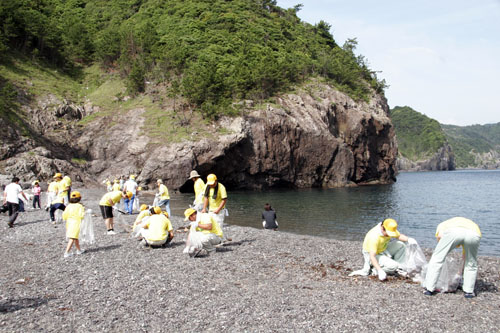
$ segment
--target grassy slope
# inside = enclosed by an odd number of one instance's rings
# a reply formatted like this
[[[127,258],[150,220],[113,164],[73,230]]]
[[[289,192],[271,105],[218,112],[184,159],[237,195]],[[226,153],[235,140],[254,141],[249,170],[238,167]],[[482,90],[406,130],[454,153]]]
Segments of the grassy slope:
[[[141,115],[146,119],[140,133],[150,137],[152,143],[165,142],[178,142],[182,140],[192,138],[192,133],[196,133],[196,138],[207,137],[213,137],[216,133],[208,129],[208,122],[202,119],[200,114],[186,110],[181,110],[179,100],[175,103],[175,112],[172,100],[162,99],[153,102],[153,97],[157,97],[161,92],[154,94],[144,94],[131,98],[124,98],[126,90],[125,81],[119,74],[106,72],[97,65],[81,68],[72,75],[66,74],[40,61],[35,61],[22,55],[18,54],[4,64],[0,64],[0,76],[9,82],[15,87],[26,92],[28,97],[23,103],[35,104],[37,98],[51,94],[61,100],[65,99],[76,104],[82,104],[89,101],[95,106],[99,107],[99,111],[83,119],[79,122],[82,126],[109,116],[113,123],[113,116],[122,114],[134,109],[144,108],[145,112]],[[2,115],[22,127],[23,121],[27,116],[19,112],[21,103],[16,103],[17,112],[9,112]],[[29,135],[25,131],[23,135]]]
[[[435,152],[445,144],[446,140],[445,136],[438,122],[406,106],[402,107],[396,106],[391,111],[391,116],[393,124],[395,128],[399,150],[402,156],[414,161],[431,157]]]
[[[500,123],[494,124],[474,125],[462,127],[453,125],[441,125],[455,153],[457,166],[462,167],[475,166],[474,156],[469,152],[484,153],[493,150],[498,150],[500,145]]]

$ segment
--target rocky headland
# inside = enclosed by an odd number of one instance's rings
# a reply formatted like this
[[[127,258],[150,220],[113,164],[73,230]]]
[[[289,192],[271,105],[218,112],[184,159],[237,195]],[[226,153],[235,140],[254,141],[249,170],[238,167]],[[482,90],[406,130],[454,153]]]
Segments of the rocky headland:
[[[313,82],[291,93],[283,94],[269,102],[258,104],[250,100],[240,102],[241,116],[223,117],[207,126],[213,135],[201,135],[193,131],[188,139],[173,141],[152,138],[143,128],[147,107],[138,107],[125,112],[100,113],[100,109],[90,103],[78,105],[50,96],[38,97],[34,103],[27,98],[24,107],[27,125],[23,128],[11,127],[2,133],[2,139],[0,171],[4,174],[14,174],[25,180],[35,179],[48,180],[57,171],[70,175],[75,180],[90,183],[118,175],[137,174],[139,182],[146,186],[161,177],[170,188],[182,190],[189,186],[187,176],[193,168],[202,174],[215,173],[231,189],[262,189],[274,187],[333,187],[389,183],[395,181],[397,146],[385,98],[374,93],[369,102],[358,102],[326,84]],[[89,116],[94,117],[83,124],[79,121]]]

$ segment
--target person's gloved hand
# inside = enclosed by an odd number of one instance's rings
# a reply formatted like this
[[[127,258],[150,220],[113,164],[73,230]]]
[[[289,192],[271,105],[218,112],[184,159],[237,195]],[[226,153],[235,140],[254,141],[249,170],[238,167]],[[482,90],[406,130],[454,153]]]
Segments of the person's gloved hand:
[[[381,269],[379,270],[378,271],[378,277],[380,281],[384,281],[387,277],[387,275],[385,271]]]
[[[416,245],[418,244],[416,240],[415,239],[410,237],[409,239],[408,237],[408,244],[411,245]]]

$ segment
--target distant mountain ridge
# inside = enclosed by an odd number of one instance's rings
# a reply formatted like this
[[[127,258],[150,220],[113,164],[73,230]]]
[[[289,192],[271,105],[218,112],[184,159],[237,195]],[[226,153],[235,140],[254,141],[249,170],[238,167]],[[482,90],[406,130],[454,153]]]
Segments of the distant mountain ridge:
[[[452,170],[456,168],[479,168],[494,169],[500,167],[500,123],[493,124],[462,126],[440,124],[439,122],[407,106],[401,107],[396,105],[391,111],[391,117],[395,130],[399,149],[398,170]]]

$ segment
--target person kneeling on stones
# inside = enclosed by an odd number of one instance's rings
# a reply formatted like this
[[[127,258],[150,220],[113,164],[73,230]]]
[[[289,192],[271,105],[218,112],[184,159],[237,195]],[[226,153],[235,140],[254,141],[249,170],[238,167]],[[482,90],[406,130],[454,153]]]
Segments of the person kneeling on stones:
[[[62,217],[66,222],[66,236],[69,240],[64,255],[65,258],[71,256],[70,251],[74,243],[77,250],[75,254],[81,254],[85,252],[84,250],[81,250],[79,242],[80,226],[85,214],[84,206],[80,204],[81,198],[81,194],[77,191],[73,191],[70,195],[69,203],[63,212]]]
[[[166,214],[162,214],[161,207],[153,207],[150,209],[152,214],[147,220],[144,224],[141,234],[143,238],[143,244],[147,246],[155,247],[166,246],[172,240],[174,236],[173,229],[171,223]]]
[[[477,257],[481,236],[481,232],[478,225],[469,219],[461,217],[455,217],[439,224],[436,231],[436,237],[438,241],[428,265],[427,272],[424,283],[425,290],[424,295],[431,296],[435,294],[435,288],[438,281],[443,264],[449,252],[455,248],[462,246],[463,254],[463,263],[457,275],[461,277],[463,272],[463,283],[462,287],[465,298],[471,298],[475,297],[474,289],[478,269],[477,266]]]
[[[366,235],[363,243],[363,247],[362,251],[364,259],[364,264],[363,269],[351,273],[350,276],[357,275],[369,275],[371,267],[375,269],[378,275],[379,280],[383,281],[387,278],[387,274],[393,274],[397,273],[401,275],[406,276],[403,266],[406,258],[406,245],[402,242],[408,242],[408,244],[417,244],[416,240],[408,237],[397,230],[398,224],[394,219],[386,219],[378,224],[369,231]],[[393,238],[398,239],[398,241],[390,242]]]
[[[141,223],[144,218],[147,217],[151,216],[151,210],[150,210],[148,205],[144,204],[143,203],[140,207],[140,211],[139,214],[134,222],[132,231],[135,231],[136,229]]]
[[[185,221],[191,221],[192,226],[188,239],[192,237],[191,233],[195,232],[201,243],[201,248],[189,248],[188,253],[192,256],[198,256],[204,249],[208,254],[216,250],[215,246],[221,243],[223,238],[223,233],[218,223],[211,214],[203,213],[199,213],[199,220],[197,220],[198,216],[198,212],[194,208],[189,208],[184,211]]]
[[[130,192],[112,191],[114,192],[109,192],[104,195],[101,199],[99,203],[100,209],[107,228],[107,235],[115,235],[114,229],[113,212],[113,206],[119,202],[123,198],[131,198],[134,193]]]

